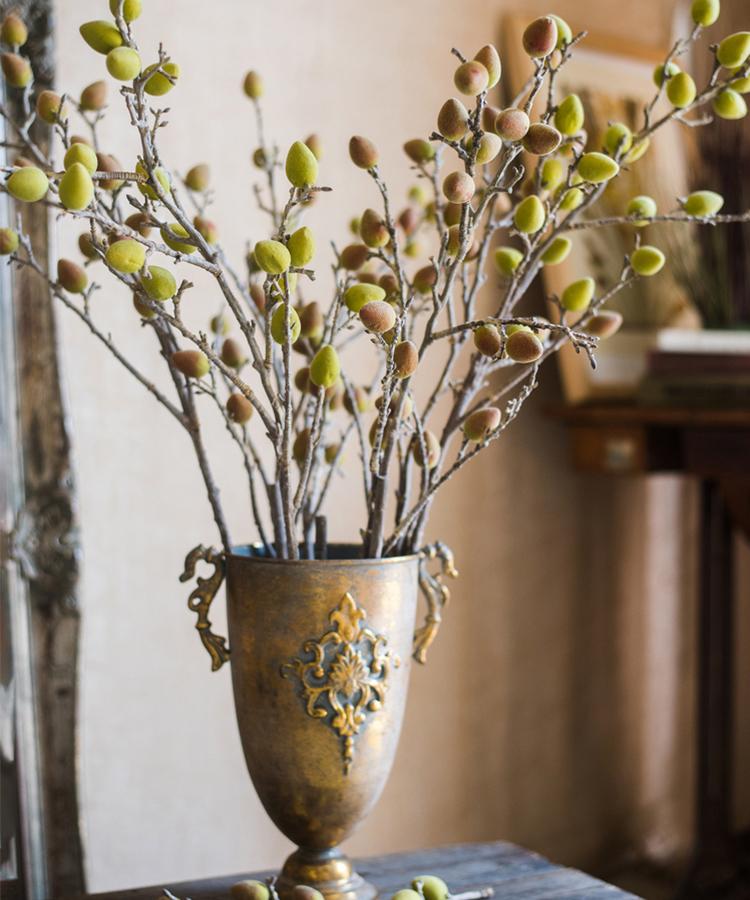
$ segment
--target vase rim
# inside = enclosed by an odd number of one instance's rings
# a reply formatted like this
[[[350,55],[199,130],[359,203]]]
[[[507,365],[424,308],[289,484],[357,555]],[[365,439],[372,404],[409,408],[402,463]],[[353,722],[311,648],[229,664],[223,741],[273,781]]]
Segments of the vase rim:
[[[355,566],[365,564],[377,565],[402,563],[419,559],[420,554],[416,553],[378,558],[366,558],[356,555],[361,549],[361,544],[354,544],[342,542],[332,542],[327,545],[328,557],[324,559],[315,558],[283,559],[266,555],[264,545],[260,543],[242,544],[233,546],[228,556],[235,559],[250,560],[257,563],[263,563],[292,565],[331,564],[341,566]],[[299,550],[304,550],[303,544]]]

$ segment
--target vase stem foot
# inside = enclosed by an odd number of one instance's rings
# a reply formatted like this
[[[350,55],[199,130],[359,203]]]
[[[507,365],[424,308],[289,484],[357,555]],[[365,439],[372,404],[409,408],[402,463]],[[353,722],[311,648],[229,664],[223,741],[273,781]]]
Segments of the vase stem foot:
[[[307,885],[318,890],[329,900],[375,900],[378,895],[377,889],[355,872],[349,859],[337,848],[320,851],[306,850],[300,847],[286,861],[276,885],[281,900],[290,900],[292,890],[297,885]]]

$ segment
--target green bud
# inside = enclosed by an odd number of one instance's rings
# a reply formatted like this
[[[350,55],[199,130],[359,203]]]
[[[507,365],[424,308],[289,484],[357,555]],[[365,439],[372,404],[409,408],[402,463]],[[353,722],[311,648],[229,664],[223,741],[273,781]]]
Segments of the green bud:
[[[488,73],[489,80],[487,86],[488,90],[492,88],[499,82],[502,72],[502,64],[497,50],[494,45],[488,44],[483,47],[475,54],[474,61],[482,64]]]
[[[168,270],[162,267],[156,266],[149,266],[147,270],[147,274],[142,274],[140,278],[141,284],[149,298],[156,301],[165,301],[171,298],[175,295],[177,288],[176,281],[172,273]]]
[[[69,147],[64,156],[63,165],[66,170],[70,168],[74,163],[80,163],[91,173],[96,172],[98,163],[96,152],[86,144],[78,143],[74,143]]]
[[[712,105],[714,111],[721,119],[734,120],[743,118],[747,113],[747,104],[741,94],[734,90],[727,88],[720,92],[713,100]]]
[[[207,357],[201,352],[197,350],[181,350],[173,353],[171,357],[171,361],[175,368],[187,377],[198,379],[207,374],[210,368],[210,363]]]
[[[10,86],[18,88],[24,88],[28,86],[32,80],[33,74],[29,61],[16,54],[12,53],[3,53],[0,57],[0,63],[5,79]]]
[[[386,294],[385,290],[378,285],[363,283],[354,284],[347,288],[344,295],[344,303],[349,310],[354,313],[359,313],[363,306],[370,302],[385,300]]]
[[[120,81],[131,81],[140,74],[142,66],[140,56],[137,51],[129,47],[117,47],[108,53],[106,59],[106,66],[108,71],[113,78]]]
[[[0,255],[4,256],[12,254],[18,249],[19,243],[19,236],[17,232],[12,229],[4,227],[0,229]]]
[[[456,70],[454,74],[454,84],[460,93],[470,96],[477,96],[488,89],[490,77],[487,69],[482,63],[472,60],[461,64]]]
[[[609,180],[618,174],[619,170],[619,164],[604,154],[597,152],[584,153],[580,159],[578,164],[577,171],[583,180],[587,182],[597,184]]]
[[[105,254],[106,261],[114,269],[124,274],[132,274],[142,269],[145,261],[146,250],[142,244],[130,238],[126,238],[112,243],[108,248]]]
[[[161,167],[155,167],[153,173],[161,188],[163,193],[168,196],[171,192],[171,185],[169,176],[165,170]],[[158,201],[159,197],[154,187],[148,182],[138,182],[138,190],[145,196],[152,200]],[[149,177],[146,167],[141,162],[137,162],[135,169],[136,173],[145,177]]]
[[[548,124],[536,122],[530,125],[527,133],[523,139],[523,146],[530,153],[537,155],[546,155],[555,151],[561,143],[561,134],[557,129]]]
[[[529,364],[538,360],[543,354],[543,344],[533,331],[522,329],[510,333],[507,339],[505,347],[507,356],[515,362],[525,364]]]
[[[723,39],[719,44],[716,53],[716,58],[721,65],[727,68],[735,68],[743,65],[750,54],[750,31],[744,31],[735,33]]]
[[[88,277],[84,268],[69,260],[65,259],[60,259],[57,263],[57,281],[63,289],[71,293],[79,294],[84,292],[88,284]]]
[[[300,268],[304,267],[312,260],[315,253],[315,243],[312,230],[308,226],[303,226],[292,234],[288,241],[287,247],[289,251],[292,265]]]
[[[263,96],[264,90],[263,80],[257,72],[253,71],[249,71],[246,75],[243,84],[244,93],[252,100],[258,100]]]
[[[0,31],[0,42],[13,47],[20,47],[24,45],[28,38],[28,30],[22,18],[16,12],[10,12],[4,17]]]
[[[251,402],[242,394],[238,392],[233,392],[228,398],[226,404],[227,413],[230,419],[234,422],[241,425],[247,423],[252,416],[254,410]]]
[[[115,16],[120,8],[121,14],[125,22],[129,23],[136,20],[141,14],[142,10],[142,0],[114,0],[109,0],[110,12]]]
[[[678,72],[667,81],[666,86],[666,95],[672,105],[677,108],[684,108],[690,105],[693,101],[697,93],[695,83],[691,76],[685,72]]]
[[[306,885],[296,885],[292,891],[292,900],[324,900],[323,894],[319,891]]]
[[[47,193],[49,186],[48,178],[43,171],[34,166],[26,166],[16,170],[12,173],[6,183],[7,191],[17,200],[24,202],[34,202],[43,198]]]
[[[525,52],[532,58],[543,58],[550,54],[556,47],[558,38],[557,23],[551,16],[545,16],[536,19],[530,23],[524,31],[522,41]]]
[[[437,876],[433,875],[420,875],[412,880],[412,888],[416,890],[418,883],[422,883],[422,890],[425,900],[449,900],[450,892],[444,880]],[[490,412],[495,408],[489,407],[483,410],[477,411],[485,413]],[[496,421],[499,425],[499,414]]]
[[[584,110],[583,105],[578,95],[573,93],[566,96],[560,104],[557,109],[554,116],[554,123],[556,128],[565,136],[571,136],[580,131],[584,123]]]
[[[271,335],[274,341],[279,344],[284,344],[286,331],[286,313],[287,305],[281,302],[272,314],[271,323]],[[299,316],[297,312],[293,307],[289,307],[289,317],[290,323],[291,343],[294,344],[299,337],[301,329],[301,324]]]
[[[507,108],[499,113],[495,121],[495,130],[500,137],[504,140],[514,142],[522,140],[529,130],[530,124],[529,118],[526,112],[521,109],[513,108]]]
[[[232,885],[229,891],[231,900],[270,900],[270,891],[266,884],[255,880],[243,880]]]
[[[553,19],[557,27],[557,36],[556,49],[561,50],[564,46],[572,41],[573,36],[572,31],[569,25],[565,20],[558,16],[550,13],[550,18]]]
[[[564,211],[571,211],[577,209],[582,203],[585,198],[583,191],[580,188],[574,187],[567,190],[563,196],[560,205],[560,209]]]
[[[474,329],[473,334],[473,341],[476,349],[483,355],[489,357],[494,357],[499,353],[502,348],[502,337],[496,326],[491,324],[483,324]]]
[[[147,67],[145,74],[152,73],[145,83],[144,89],[147,94],[154,96],[161,96],[167,94],[176,84],[166,76],[168,75],[176,81],[180,75],[180,69],[179,64],[169,61],[159,66],[159,64],[153,64]]]
[[[510,246],[503,246],[496,249],[494,255],[495,264],[498,270],[501,274],[509,277],[512,276],[523,258],[523,253],[519,250]]]
[[[541,256],[541,261],[543,265],[556,265],[564,261],[569,254],[572,247],[572,242],[567,237],[557,236],[550,244]]]
[[[546,214],[545,209],[540,199],[535,195],[530,195],[520,202],[516,208],[513,218],[514,226],[520,232],[527,234],[532,234],[537,232],[544,227],[546,219]]]
[[[82,110],[89,111],[98,111],[102,109],[106,106],[107,96],[107,82],[100,80],[90,84],[83,89],[80,96],[79,104]]]
[[[737,67],[731,71],[731,89],[738,93],[743,94],[750,92],[750,74],[746,75],[743,77],[737,77],[741,72],[743,67]]]
[[[422,139],[417,138],[406,141],[403,147],[405,153],[414,163],[421,165],[430,161],[435,158],[435,149],[431,143]]]
[[[287,154],[285,166],[286,175],[291,184],[298,188],[304,188],[315,184],[318,177],[318,162],[313,152],[302,141],[295,141],[291,146]]]
[[[689,215],[701,217],[708,217],[714,215],[719,212],[724,203],[724,198],[719,194],[715,192],[707,190],[700,190],[691,193],[682,203],[684,211]]]
[[[637,227],[645,227],[650,222],[640,220],[640,216],[647,220],[657,214],[657,205],[652,197],[645,195],[640,195],[631,199],[626,208],[626,215],[639,217],[633,224]]]
[[[392,305],[384,300],[376,300],[364,304],[359,312],[359,318],[365,328],[372,333],[380,334],[384,334],[389,331],[395,326],[396,320],[396,314]]]
[[[186,174],[185,179],[186,186],[191,190],[197,192],[203,192],[208,188],[210,180],[210,170],[208,165],[204,163],[200,163],[190,168]]]
[[[291,256],[289,251],[285,245],[278,241],[272,240],[263,240],[256,243],[254,250],[255,259],[262,270],[269,274],[275,275],[279,275],[287,271],[291,263]]]
[[[405,378],[409,377],[416,371],[419,360],[419,353],[415,344],[409,340],[399,342],[395,347],[393,359],[395,368],[394,374],[399,378]]]
[[[337,352],[332,345],[326,344],[319,349],[311,361],[309,377],[311,382],[316,386],[326,389],[332,387],[339,378],[341,369],[340,362]]]
[[[379,159],[379,155],[376,147],[371,141],[364,137],[356,135],[349,140],[349,152],[352,162],[358,167],[364,169],[370,169],[377,165]]]
[[[62,205],[67,209],[85,209],[94,198],[94,185],[89,170],[81,162],[74,162],[66,168],[65,173],[61,179],[57,189]],[[77,147],[84,147],[84,144],[74,144],[70,149],[73,150]],[[94,161],[96,164],[96,154],[94,154]]]
[[[211,318],[210,323],[210,327],[212,332],[217,335],[224,336],[230,331],[230,321],[225,315],[216,315]]]
[[[623,123],[613,123],[606,129],[604,137],[604,145],[608,153],[612,156],[623,156],[632,146],[633,137],[630,128]]]
[[[36,102],[36,109],[38,117],[48,124],[53,124],[59,119],[63,120],[67,119],[67,110],[61,106],[61,96],[50,90],[43,90],[38,96]]]
[[[564,309],[573,312],[582,312],[588,307],[593,297],[595,289],[595,283],[593,278],[587,277],[573,282],[566,287],[562,293],[561,304]]]
[[[443,192],[445,196],[450,202],[459,204],[468,203],[472,198],[475,192],[475,184],[473,179],[467,173],[458,171],[449,174],[443,181]]]
[[[79,29],[81,35],[87,44],[94,50],[102,54],[106,55],[112,50],[121,46],[123,42],[122,37],[117,27],[111,22],[101,20],[97,20],[82,24]]]
[[[654,275],[660,271],[665,262],[664,254],[657,248],[649,245],[645,245],[636,249],[632,254],[630,260],[633,270],[639,275],[648,277]]]
[[[486,133],[480,138],[476,155],[476,162],[480,165],[486,165],[497,157],[502,148],[502,141],[497,135],[490,133]],[[470,139],[467,143],[467,149],[472,149],[474,142]]]
[[[624,158],[624,163],[629,164],[634,162],[641,158],[647,151],[650,145],[650,138],[646,137],[634,145]]]
[[[716,22],[720,13],[720,4],[719,0],[693,0],[691,7],[691,15],[695,24],[704,27],[708,27]]]
[[[541,186],[544,190],[551,191],[558,187],[565,178],[565,168],[562,161],[557,158],[549,158],[544,161],[541,171]]]
[[[163,227],[160,232],[163,240],[169,247],[177,252],[187,254],[192,254],[195,250],[195,244],[190,241],[187,229],[179,223],[174,222]]]
[[[675,63],[671,61],[667,64],[661,64],[655,67],[652,78],[657,88],[661,88],[665,81],[677,74],[681,71],[679,66]]]

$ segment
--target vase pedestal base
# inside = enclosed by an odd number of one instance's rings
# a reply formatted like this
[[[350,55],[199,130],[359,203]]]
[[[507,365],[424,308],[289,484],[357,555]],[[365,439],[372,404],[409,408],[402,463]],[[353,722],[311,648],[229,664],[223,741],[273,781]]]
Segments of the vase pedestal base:
[[[377,889],[355,872],[349,859],[338,848],[322,851],[311,851],[300,848],[289,857],[284,865],[276,885],[281,900],[288,900],[295,885],[306,885],[314,888],[323,893],[327,900],[375,900],[378,895]]]

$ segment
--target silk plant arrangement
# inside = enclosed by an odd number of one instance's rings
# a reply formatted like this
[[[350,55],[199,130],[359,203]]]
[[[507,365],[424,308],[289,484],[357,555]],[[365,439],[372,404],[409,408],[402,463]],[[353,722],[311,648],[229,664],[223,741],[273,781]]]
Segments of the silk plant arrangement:
[[[0,251],[12,265],[32,268],[56,299],[73,313],[184,430],[193,447],[223,548],[229,552],[231,540],[202,430],[206,416],[219,415],[245,469],[256,532],[268,555],[286,559],[325,554],[325,501],[347,445],[355,442],[361,466],[352,486],[364,494],[366,514],[361,527],[361,556],[375,558],[411,553],[422,547],[429,511],[441,486],[506,432],[537,385],[541,365],[567,342],[594,361],[597,342],[616,332],[622,319],[606,303],[634,280],[658,276],[666,257],[643,236],[655,220],[711,226],[750,219],[749,211],[720,212],[724,198],[707,188],[675,200],[674,208],[660,211],[648,196],[633,197],[618,217],[596,218],[591,209],[623,169],[638,164],[661,129],[709,127],[714,118],[737,119],[747,114],[743,94],[750,90],[750,32],[739,32],[701,49],[704,30],[719,18],[719,0],[694,0],[692,33],[677,42],[654,74],[655,90],[637,131],[612,121],[600,146],[590,146],[579,96],[558,96],[557,78],[586,32],[574,34],[562,18],[550,14],[530,22],[522,38],[534,71],[522,90],[500,110],[489,99],[501,81],[501,58],[490,43],[469,58],[456,49],[455,92],[436,113],[436,131],[403,144],[414,178],[405,207],[393,202],[375,144],[361,135],[349,140],[350,159],[376,187],[380,204],[355,216],[347,246],[330,245],[304,224],[305,210],[329,191],[319,175],[320,141],[315,134],[281,151],[263,132],[261,75],[249,71],[242,86],[257,119],[255,200],[267,218],[267,231],[237,268],[223,251],[209,211],[212,195],[209,166],[198,162],[181,177],[160,150],[159,137],[167,122],[166,95],[180,87],[180,66],[165,46],[142,54],[135,36],[142,0],[110,0],[106,18],[79,26],[83,42],[102,57],[105,78],[70,94],[36,89],[32,64],[23,54],[28,32],[20,15],[11,11],[2,22],[5,133],[2,189],[18,207],[17,222],[0,230]],[[631,225],[634,240],[616,281],[600,286],[584,271],[552,300],[558,313],[549,320],[516,312],[541,269],[564,261],[579,230]],[[140,371],[123,346],[97,323],[97,304],[112,278],[124,284],[170,375],[157,385]],[[80,231],[81,260],[60,259],[53,265],[35,255],[19,211],[24,204],[41,204]],[[111,148],[100,146],[99,124],[116,110],[109,96],[116,84],[120,111],[138,136],[139,156],[122,164]],[[213,276],[220,312],[203,322],[191,303],[189,273],[195,267]],[[345,348],[356,340],[373,365],[372,381],[364,384],[347,374]],[[699,86],[680,65],[689,50],[710,53],[714,62],[708,82]],[[333,285],[328,306],[303,299],[320,266],[332,267]],[[478,298],[494,266],[482,300],[492,314],[478,313]]]

